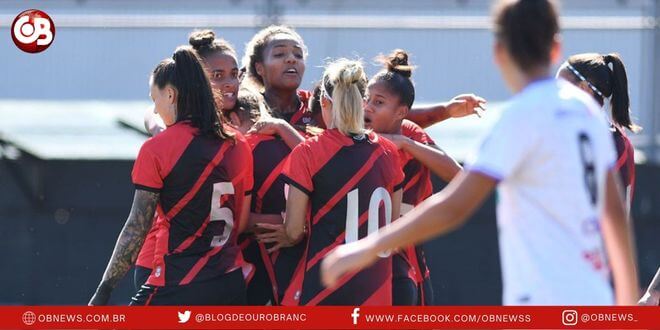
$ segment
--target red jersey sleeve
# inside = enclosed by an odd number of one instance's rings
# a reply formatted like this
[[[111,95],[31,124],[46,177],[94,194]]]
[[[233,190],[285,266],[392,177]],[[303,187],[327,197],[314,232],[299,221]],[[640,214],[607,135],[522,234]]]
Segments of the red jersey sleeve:
[[[160,160],[153,150],[154,145],[150,142],[153,140],[149,140],[144,143],[139,152],[132,171],[132,180],[137,190],[140,189],[155,192],[159,192],[163,185],[164,176],[161,170],[162,168]]]
[[[415,141],[428,145],[435,145],[435,143],[429,135],[425,132],[423,128],[411,121],[405,120],[402,123],[402,135],[403,135]]]
[[[285,182],[299,189],[309,196],[314,189],[312,181],[311,158],[311,152],[308,145],[306,143],[302,143],[296,146],[288,157],[286,161],[282,172]]]
[[[379,137],[379,142],[385,150],[385,155],[389,158],[392,165],[392,173],[393,191],[396,191],[403,188],[404,181],[405,177],[403,170],[403,161],[400,156],[400,154],[395,144],[389,140],[385,138]]]

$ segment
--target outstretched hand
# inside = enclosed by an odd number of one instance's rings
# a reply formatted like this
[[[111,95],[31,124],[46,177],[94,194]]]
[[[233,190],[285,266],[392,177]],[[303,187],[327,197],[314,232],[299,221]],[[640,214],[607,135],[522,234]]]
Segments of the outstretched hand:
[[[483,112],[486,111],[485,105],[487,101],[483,98],[474,94],[460,94],[451,99],[447,105],[447,110],[451,118],[458,118],[476,114],[479,118]]]

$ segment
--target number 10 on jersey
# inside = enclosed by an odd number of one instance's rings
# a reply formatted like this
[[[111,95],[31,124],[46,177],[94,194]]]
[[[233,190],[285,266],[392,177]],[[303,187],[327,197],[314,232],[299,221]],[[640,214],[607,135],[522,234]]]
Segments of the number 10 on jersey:
[[[385,212],[385,219],[386,225],[390,225],[392,218],[392,203],[390,195],[388,191],[382,187],[378,187],[372,194],[369,202],[368,215],[368,226],[367,235],[371,235],[379,230],[379,210],[381,202],[384,204]],[[345,231],[345,242],[350,243],[358,240],[359,224],[359,196],[358,189],[350,191],[347,195],[347,211]],[[390,256],[389,250],[378,254],[383,258]]]

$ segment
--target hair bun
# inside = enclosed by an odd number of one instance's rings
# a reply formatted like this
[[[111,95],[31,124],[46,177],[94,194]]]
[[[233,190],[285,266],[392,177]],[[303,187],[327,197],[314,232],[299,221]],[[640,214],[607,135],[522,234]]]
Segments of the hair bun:
[[[405,77],[410,78],[412,74],[414,67],[409,64],[409,58],[408,53],[401,49],[395,49],[389,55],[385,57],[381,60],[384,64],[387,71],[397,73],[402,75]]]
[[[189,43],[194,49],[198,49],[211,46],[215,40],[215,35],[214,31],[206,29],[208,30],[202,30],[194,31],[190,34],[189,39]]]
[[[366,80],[366,76],[364,72],[363,66],[357,61],[346,61],[343,68],[341,70],[338,77],[338,83],[346,85],[356,84],[364,80]]]

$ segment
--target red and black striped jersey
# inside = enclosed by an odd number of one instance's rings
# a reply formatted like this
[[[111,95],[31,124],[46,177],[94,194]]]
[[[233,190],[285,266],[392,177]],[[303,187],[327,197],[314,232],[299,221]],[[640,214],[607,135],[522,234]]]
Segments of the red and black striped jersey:
[[[635,182],[635,173],[634,150],[635,149],[623,130],[615,126],[611,127],[617,153],[617,160],[615,168],[618,174],[626,192],[627,201],[631,204],[633,195]]]
[[[247,134],[246,138],[251,148],[254,161],[254,189],[251,207],[251,212],[262,214],[280,214],[285,211],[286,203],[284,192],[284,182],[281,175],[285,160],[291,151],[284,141],[275,136],[256,134]],[[255,276],[256,280],[266,280],[270,282],[259,287],[272,287],[273,304],[278,304],[280,296],[277,283],[291,278],[295,265],[291,265],[276,267],[279,252],[275,252],[272,256],[267,253],[265,245],[254,240],[252,235],[242,235],[239,240],[247,261],[255,265],[257,271],[267,273],[260,276]],[[276,268],[278,274],[288,275],[278,281],[276,275]]]
[[[291,150],[281,139],[272,136],[260,135],[248,135],[247,138],[252,148],[255,166],[254,177],[255,185],[251,208],[251,212],[265,214],[279,214],[285,210],[286,206],[284,195],[284,184],[280,176],[284,159],[288,156]],[[301,262],[306,244],[300,243],[295,246],[281,249],[269,255],[264,244],[258,243],[249,235],[243,235],[240,239],[245,255],[249,262],[255,265],[257,271],[266,271],[268,276],[259,276],[255,274],[255,279],[268,279],[273,290],[274,304],[278,304],[284,294],[283,290],[287,287],[297,266]],[[300,101],[299,109],[295,112],[283,115],[287,122],[306,136],[310,136],[306,131],[307,126],[315,126],[316,122],[308,106],[311,93],[304,90],[298,90],[297,95]]]
[[[309,109],[309,99],[313,96],[309,91],[301,90],[296,91],[300,101],[300,106],[298,110],[292,114],[290,118],[287,118],[289,123],[298,129],[304,132],[304,127],[308,125],[316,125],[312,112]]]
[[[422,164],[405,151],[400,150],[401,163],[403,164],[403,170],[405,174],[402,203],[412,207],[417,205],[433,194],[433,190],[430,173],[429,169]],[[431,146],[436,144],[421,127],[411,121],[405,120],[402,123],[402,135],[420,143]]]
[[[402,203],[402,215],[432,195],[433,191],[430,170],[420,162],[404,151],[399,150],[404,173],[405,174]],[[430,272],[426,261],[423,247],[421,246],[412,246],[404,249],[404,255],[407,261],[412,268],[404,269],[402,263],[398,262],[399,266],[394,268],[395,276],[403,276],[404,272],[421,287],[421,282],[430,280]],[[403,120],[401,128],[403,135],[417,142],[431,146],[436,145],[432,139],[419,125],[407,120]],[[426,305],[425,299],[421,298],[422,304]]]
[[[391,194],[402,187],[403,176],[396,146],[391,142],[372,133],[354,137],[345,136],[335,129],[328,129],[318,136],[308,139],[293,150],[284,168],[283,175],[286,182],[309,196],[311,213],[308,222],[309,231],[307,249],[303,260],[285,294],[282,304],[291,305],[391,305],[391,290],[392,268],[390,256],[384,257],[373,265],[357,273],[346,276],[338,287],[330,289],[323,286],[320,281],[320,262],[326,254],[338,245],[365,237],[367,233],[374,232],[391,220],[386,210],[391,204]]]
[[[275,136],[256,134],[249,134],[245,136],[251,148],[254,162],[254,187],[251,207],[251,211],[255,213],[266,214],[279,214],[284,211],[286,207],[286,203],[284,195],[284,182],[280,176],[285,161],[291,150],[282,139]]]
[[[169,127],[162,133],[146,142],[142,147],[135,162],[132,174],[133,182],[136,188],[160,193],[155,221],[141,252],[141,262],[153,270],[146,284],[157,286],[180,285],[210,279],[243,266],[243,258],[236,242],[238,222],[245,196],[251,193],[253,183],[252,172],[252,156],[248,143],[240,133],[228,127],[227,131],[234,135],[235,141],[199,135],[196,129],[186,122],[180,122]]]

